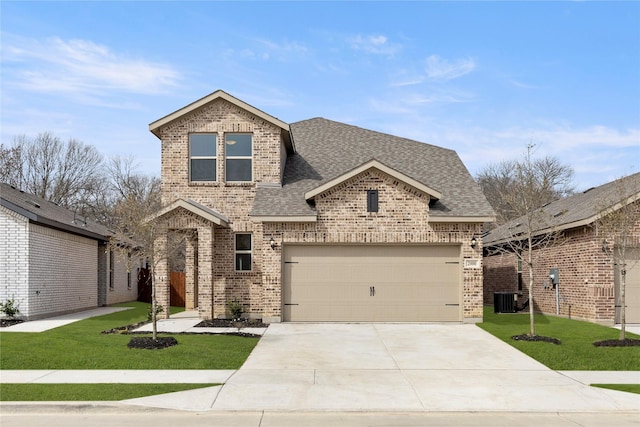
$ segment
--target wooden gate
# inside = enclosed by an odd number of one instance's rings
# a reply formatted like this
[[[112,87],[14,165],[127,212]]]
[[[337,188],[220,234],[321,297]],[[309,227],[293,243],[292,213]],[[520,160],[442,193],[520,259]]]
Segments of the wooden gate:
[[[177,307],[185,307],[185,303],[186,275],[184,272],[170,272],[170,305]]]
[[[170,306],[185,307],[186,274],[183,272],[170,272]],[[148,269],[141,269],[138,278],[138,301],[142,302],[151,303],[151,295],[152,279]]]

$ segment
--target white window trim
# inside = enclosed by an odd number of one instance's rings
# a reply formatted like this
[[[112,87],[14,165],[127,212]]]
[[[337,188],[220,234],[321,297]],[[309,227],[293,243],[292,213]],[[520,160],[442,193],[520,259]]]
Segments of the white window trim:
[[[249,272],[253,271],[253,249],[254,245],[253,238],[253,233],[238,232],[240,233],[235,233],[233,238],[234,242],[234,258],[233,256],[234,270],[237,272]],[[246,270],[241,270],[237,269],[237,262],[236,262],[238,254],[250,254],[250,269]],[[237,243],[236,236],[245,234],[250,236],[250,248],[252,249],[246,250],[237,250]]]
[[[193,133],[189,133],[188,138],[188,145],[189,155],[188,164],[189,182],[200,183],[209,183],[218,181],[217,177],[219,168],[218,156],[217,154],[219,150],[218,143],[218,137],[217,133],[211,132],[195,132]],[[206,134],[215,136],[215,144],[216,156],[191,156],[191,135],[195,135],[197,134]],[[191,168],[192,160],[216,160],[216,175],[215,180],[193,180]]]
[[[230,132],[224,134],[225,160],[224,164],[225,172],[225,182],[230,183],[246,183],[254,181],[254,161],[253,163],[254,155],[254,144],[253,133],[249,132]],[[227,135],[251,135],[251,155],[247,156],[227,156],[226,153],[227,139]],[[250,180],[246,181],[229,181],[227,178],[227,160],[247,160],[247,159],[251,160],[251,176]]]

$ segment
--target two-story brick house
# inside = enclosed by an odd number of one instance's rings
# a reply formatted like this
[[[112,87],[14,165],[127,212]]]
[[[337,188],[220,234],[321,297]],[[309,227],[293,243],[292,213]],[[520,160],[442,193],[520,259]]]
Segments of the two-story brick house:
[[[227,316],[226,304],[236,298],[245,308],[245,314],[268,322],[289,321],[425,321],[476,322],[482,318],[482,223],[493,220],[493,211],[455,151],[320,118],[288,124],[224,92],[219,90],[150,124],[150,131],[162,141],[162,198],[165,208],[156,216],[174,230],[189,229],[198,232],[186,247],[186,308],[197,309],[201,318],[214,318]],[[160,305],[169,304],[169,285],[164,281],[156,287]],[[166,276],[167,265],[162,264],[156,276]]]

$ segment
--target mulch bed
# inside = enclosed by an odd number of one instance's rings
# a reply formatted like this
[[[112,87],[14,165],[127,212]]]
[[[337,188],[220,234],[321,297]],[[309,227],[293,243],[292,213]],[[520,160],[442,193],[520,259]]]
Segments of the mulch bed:
[[[22,323],[25,321],[21,319],[12,319],[2,318],[4,319],[0,319],[0,327],[7,327]]]
[[[636,346],[640,346],[640,340],[636,339],[630,339],[628,338],[624,340],[620,340],[614,339],[595,342],[592,344],[597,347],[623,347]]]
[[[151,337],[133,337],[128,344],[128,348],[145,349],[153,350],[154,349],[162,349],[174,346],[178,344],[178,341],[173,337],[159,337],[155,340]]]
[[[263,328],[269,325],[264,323],[259,319],[242,319],[238,320],[222,319],[213,319],[211,320],[203,320],[194,327],[235,327],[239,328],[250,327]]]
[[[557,345],[561,345],[561,341],[555,338],[548,337],[536,335],[532,335],[522,334],[523,335],[518,335],[512,336],[512,339],[522,341],[529,341],[534,342],[539,341],[552,343]]]

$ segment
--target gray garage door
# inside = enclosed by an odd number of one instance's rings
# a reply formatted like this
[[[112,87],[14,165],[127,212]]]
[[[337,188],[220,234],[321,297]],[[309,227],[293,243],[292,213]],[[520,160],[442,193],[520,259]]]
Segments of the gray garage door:
[[[312,322],[349,321],[362,322],[413,322],[462,321],[460,246],[328,245],[284,246],[283,321]]]

